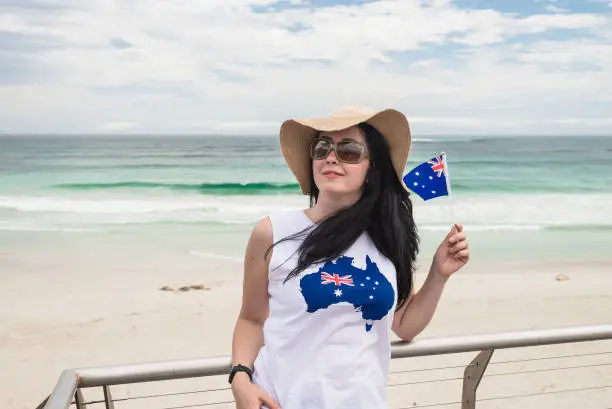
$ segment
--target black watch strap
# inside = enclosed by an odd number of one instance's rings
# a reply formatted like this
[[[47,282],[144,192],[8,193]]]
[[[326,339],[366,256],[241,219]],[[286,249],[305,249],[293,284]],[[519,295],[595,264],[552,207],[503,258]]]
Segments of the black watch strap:
[[[228,382],[231,384],[236,373],[239,372],[246,372],[248,375],[250,380],[252,381],[253,372],[249,367],[239,364],[232,367],[230,373]]]

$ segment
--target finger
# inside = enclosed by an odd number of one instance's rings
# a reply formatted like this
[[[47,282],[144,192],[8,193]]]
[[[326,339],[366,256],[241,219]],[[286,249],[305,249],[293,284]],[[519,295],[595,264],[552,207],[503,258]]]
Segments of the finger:
[[[464,228],[463,224],[457,224],[453,225],[455,226],[457,232],[462,232],[463,230],[463,226]]]
[[[468,248],[469,245],[467,241],[465,240],[463,240],[458,243],[454,243],[456,244],[452,246],[451,247],[448,251],[452,253],[455,253],[461,250]]]
[[[447,234],[445,238],[445,240],[449,240],[456,232],[456,228],[455,225],[453,225],[450,230]]]
[[[460,241],[465,240],[466,236],[466,234],[462,232],[463,233],[458,233],[454,235],[449,238],[449,243],[452,244],[456,243]]]
[[[463,249],[465,250],[462,250],[453,255],[455,258],[465,260],[467,261],[469,258],[469,250],[467,249]]]
[[[271,396],[264,392],[261,393],[263,394],[259,397],[263,404],[264,404],[270,409],[281,409],[279,403],[274,400]]]
[[[468,242],[466,241],[462,241],[452,246],[449,250],[450,253],[452,254],[457,253],[457,252],[468,248]]]

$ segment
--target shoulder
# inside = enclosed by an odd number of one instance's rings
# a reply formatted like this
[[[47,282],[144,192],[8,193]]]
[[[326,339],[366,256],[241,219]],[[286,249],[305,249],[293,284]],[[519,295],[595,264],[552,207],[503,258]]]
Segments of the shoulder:
[[[306,227],[311,223],[309,219],[302,208],[298,210],[289,210],[272,213],[268,216],[275,241],[281,238],[294,233]]]
[[[259,220],[254,226],[251,234],[253,238],[260,240],[267,240],[272,241],[275,230],[285,227],[288,225],[294,225],[297,217],[299,217],[299,211],[288,211],[272,213]]]
[[[304,220],[306,214],[304,209],[296,209],[298,210],[292,209],[294,210],[288,210],[280,211],[272,213],[267,216],[270,220],[273,225],[280,223],[291,222],[296,223]]]
[[[249,249],[252,251],[263,252],[269,261],[272,253],[272,247],[273,243],[291,234],[300,229],[304,221],[300,216],[301,211],[303,215],[303,210],[294,211],[287,211],[270,214],[258,221],[253,227],[249,241]]]
[[[246,259],[252,261],[261,259],[262,260],[269,261],[271,254],[271,248],[273,241],[273,233],[272,224],[269,216],[267,216],[257,221],[252,230],[248,242],[246,250]]]
[[[250,241],[252,244],[263,245],[268,245],[272,243],[273,237],[273,233],[272,222],[270,216],[267,216],[257,221],[253,228],[251,232]]]

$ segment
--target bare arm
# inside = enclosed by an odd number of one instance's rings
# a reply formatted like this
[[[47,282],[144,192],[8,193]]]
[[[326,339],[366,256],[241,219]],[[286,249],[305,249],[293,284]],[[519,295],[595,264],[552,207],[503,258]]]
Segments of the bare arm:
[[[244,264],[243,292],[241,309],[234,330],[232,346],[232,365],[241,364],[253,368],[255,359],[260,349],[263,345],[263,325],[268,315],[268,271],[269,259],[264,259],[265,253],[272,243],[272,228],[269,219],[265,218],[257,223],[253,230],[246,249]],[[236,374],[236,379],[247,375],[240,372]]]
[[[436,310],[447,280],[467,263],[469,259],[469,253],[467,240],[461,224],[455,224],[441,243],[436,252],[426,280],[419,291],[411,294],[409,301],[395,314],[392,329],[403,341],[410,341],[420,333],[430,322]]]
[[[431,269],[421,289],[417,292],[412,294],[408,301],[395,314],[392,328],[398,337],[405,341],[410,341],[420,333],[430,322],[435,312],[444,288],[447,278]]]

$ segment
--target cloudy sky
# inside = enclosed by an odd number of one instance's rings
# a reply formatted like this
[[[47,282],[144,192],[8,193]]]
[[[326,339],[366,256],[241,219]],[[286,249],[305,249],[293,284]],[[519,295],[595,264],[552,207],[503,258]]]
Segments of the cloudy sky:
[[[406,112],[415,134],[612,134],[612,0],[385,0],[371,1],[309,0],[0,0],[0,132],[19,133],[178,133],[275,134],[283,118],[325,115],[343,106],[394,107]]]

